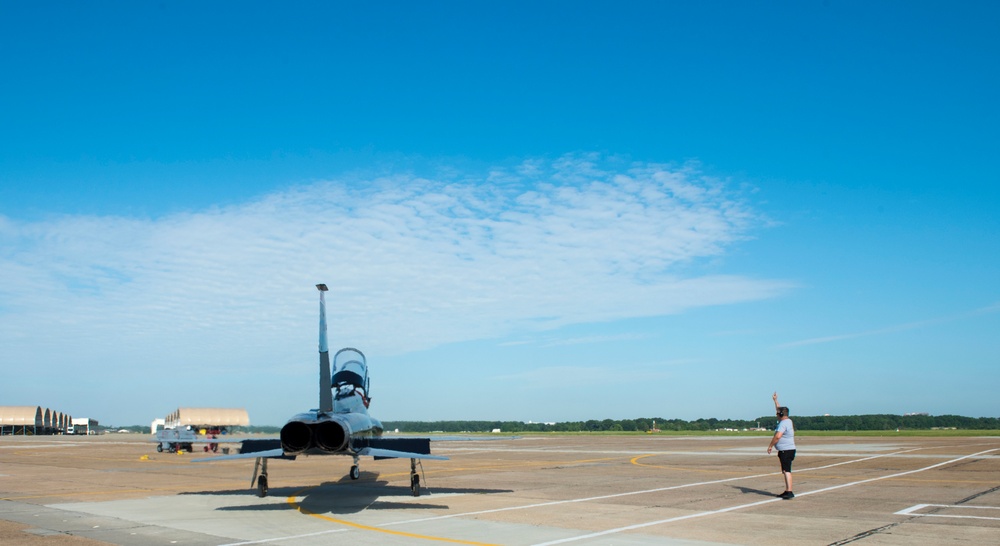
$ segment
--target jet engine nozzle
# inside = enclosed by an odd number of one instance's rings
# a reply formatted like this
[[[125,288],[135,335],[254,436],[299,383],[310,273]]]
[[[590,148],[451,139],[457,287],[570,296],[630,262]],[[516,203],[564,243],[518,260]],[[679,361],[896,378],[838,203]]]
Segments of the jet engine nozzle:
[[[331,421],[322,421],[315,424],[312,431],[314,440],[316,447],[328,452],[338,452],[344,450],[347,446],[350,434],[345,423],[329,420]]]
[[[310,427],[306,423],[299,421],[291,421],[282,427],[280,434],[280,440],[283,451],[287,454],[298,454],[303,452],[309,448],[312,442],[313,432]]]

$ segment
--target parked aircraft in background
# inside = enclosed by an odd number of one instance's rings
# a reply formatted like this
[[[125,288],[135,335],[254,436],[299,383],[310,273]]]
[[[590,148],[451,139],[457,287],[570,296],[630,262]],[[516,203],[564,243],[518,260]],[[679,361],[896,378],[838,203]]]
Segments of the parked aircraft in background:
[[[354,458],[349,474],[352,480],[360,477],[360,456],[371,456],[377,460],[395,458],[410,459],[410,485],[413,496],[420,496],[420,482],[415,461],[422,459],[448,460],[448,457],[430,455],[430,439],[410,437],[388,438],[382,436],[383,428],[381,422],[369,415],[370,394],[366,360],[362,351],[352,348],[343,348],[334,355],[332,370],[327,339],[325,292],[329,290],[325,284],[319,284],[316,288],[320,291],[319,346],[319,407],[294,416],[281,429],[279,439],[245,439],[240,442],[240,453],[200,459],[193,462],[208,462],[237,459],[256,459],[251,485],[255,482],[258,495],[264,498],[268,490],[268,460],[273,458],[294,459],[300,455],[345,455]]]

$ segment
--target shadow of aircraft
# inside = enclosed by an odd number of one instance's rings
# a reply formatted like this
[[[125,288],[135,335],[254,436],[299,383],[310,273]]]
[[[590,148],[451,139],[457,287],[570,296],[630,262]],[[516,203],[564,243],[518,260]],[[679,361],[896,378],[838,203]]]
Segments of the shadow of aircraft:
[[[347,475],[337,481],[328,481],[318,485],[270,488],[270,496],[284,498],[294,495],[300,499],[294,503],[283,502],[277,503],[272,499],[260,498],[258,503],[246,505],[223,506],[215,509],[221,511],[261,511],[300,510],[316,514],[350,514],[368,510],[405,509],[449,509],[448,505],[433,503],[435,496],[463,494],[485,494],[508,493],[513,491],[501,489],[425,487],[420,497],[413,497],[408,484],[395,486],[380,478],[377,472],[362,472],[359,480],[351,480]],[[219,491],[185,492],[179,495],[207,495],[218,496],[232,495],[247,496],[248,489]]]

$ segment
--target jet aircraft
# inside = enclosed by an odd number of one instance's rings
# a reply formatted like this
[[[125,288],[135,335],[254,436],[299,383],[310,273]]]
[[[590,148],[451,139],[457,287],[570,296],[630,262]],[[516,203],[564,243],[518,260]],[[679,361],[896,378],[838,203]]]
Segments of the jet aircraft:
[[[198,459],[193,462],[207,462],[237,459],[256,459],[251,485],[260,497],[266,497],[268,489],[268,459],[293,459],[300,455],[345,455],[354,458],[349,475],[354,481],[360,477],[360,456],[371,456],[377,460],[395,458],[410,458],[410,485],[413,496],[420,495],[420,480],[416,468],[418,459],[448,460],[447,457],[430,455],[430,438],[403,437],[395,438],[382,437],[383,427],[380,421],[369,415],[368,408],[371,402],[366,358],[360,350],[346,347],[335,353],[331,367],[327,337],[325,293],[329,290],[325,284],[317,284],[320,294],[319,341],[319,407],[294,416],[280,429],[280,439],[242,439],[239,454]]]

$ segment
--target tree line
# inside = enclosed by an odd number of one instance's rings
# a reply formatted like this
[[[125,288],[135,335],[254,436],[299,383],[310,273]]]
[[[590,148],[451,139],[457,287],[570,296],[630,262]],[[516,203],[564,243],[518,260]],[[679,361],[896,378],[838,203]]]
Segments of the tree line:
[[[679,419],[645,418],[618,420],[609,419],[550,423],[539,423],[516,421],[483,421],[467,420],[445,421],[386,421],[382,423],[386,431],[395,430],[408,433],[430,433],[434,432],[457,433],[490,432],[497,429],[506,433],[543,432],[643,432],[655,429],[666,431],[708,431],[724,429],[749,430],[759,428],[771,430],[776,426],[777,417],[766,416],[751,420],[706,418],[689,421]],[[943,429],[1000,430],[1000,418],[988,417],[975,418],[953,415],[906,415],[874,414],[868,415],[834,416],[792,416],[796,430],[835,431],[872,431],[901,429],[918,430]]]

